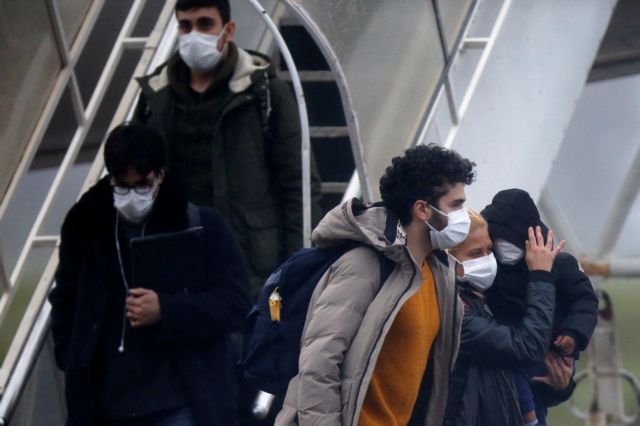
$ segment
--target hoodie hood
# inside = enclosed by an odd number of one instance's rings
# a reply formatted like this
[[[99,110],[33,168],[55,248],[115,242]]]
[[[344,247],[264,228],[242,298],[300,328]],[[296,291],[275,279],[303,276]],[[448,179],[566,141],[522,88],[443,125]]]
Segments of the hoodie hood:
[[[328,247],[340,245],[350,241],[368,245],[383,253],[387,257],[397,263],[409,262],[410,257],[405,254],[406,238],[406,233],[398,218],[389,212],[381,203],[366,205],[359,200],[355,198],[335,207],[322,219],[313,232],[312,241],[317,247]]]
[[[239,93],[248,89],[254,81],[254,74],[258,73],[263,75],[267,78],[271,78],[275,77],[275,72],[268,58],[260,53],[247,51],[237,48],[238,57],[235,69],[229,82],[229,89],[235,93]]]
[[[274,69],[268,57],[258,52],[248,51],[239,48],[230,41],[230,49],[237,53],[237,59],[236,64],[228,83],[229,90],[234,93],[239,93],[248,89],[253,83],[262,78],[274,78],[276,74]],[[136,79],[143,87],[147,85],[154,92],[158,92],[170,85],[169,71],[171,66],[176,66],[176,62],[186,67],[179,56],[179,52],[175,52],[171,59],[167,62],[159,66],[153,73],[148,76],[138,77]]]
[[[499,238],[503,239],[523,249],[525,248],[525,242],[528,238],[528,227],[533,227],[540,226],[545,240],[547,235],[548,229],[546,225],[542,222],[537,208],[534,202],[530,196],[526,191],[519,189],[509,189],[498,192],[494,197],[491,203],[482,210],[481,215],[487,220],[489,227],[489,233],[492,240]]]

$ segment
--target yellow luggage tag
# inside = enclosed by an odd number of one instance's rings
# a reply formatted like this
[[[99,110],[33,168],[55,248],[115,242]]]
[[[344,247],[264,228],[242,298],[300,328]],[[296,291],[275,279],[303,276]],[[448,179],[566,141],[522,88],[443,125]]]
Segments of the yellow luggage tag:
[[[271,294],[269,298],[269,308],[270,312],[271,320],[279,322],[281,320],[281,316],[282,298],[281,298],[277,287]]]

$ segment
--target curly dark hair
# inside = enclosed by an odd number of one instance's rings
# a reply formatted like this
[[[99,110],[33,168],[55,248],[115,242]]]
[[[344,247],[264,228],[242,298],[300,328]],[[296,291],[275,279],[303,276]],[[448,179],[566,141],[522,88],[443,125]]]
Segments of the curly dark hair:
[[[407,149],[403,156],[393,157],[392,165],[388,167],[380,181],[379,189],[385,207],[397,216],[404,226],[411,222],[411,209],[416,200],[424,200],[437,207],[440,198],[448,192],[450,187],[458,183],[471,184],[475,178],[474,163],[462,157],[458,153],[435,144],[429,144]]]

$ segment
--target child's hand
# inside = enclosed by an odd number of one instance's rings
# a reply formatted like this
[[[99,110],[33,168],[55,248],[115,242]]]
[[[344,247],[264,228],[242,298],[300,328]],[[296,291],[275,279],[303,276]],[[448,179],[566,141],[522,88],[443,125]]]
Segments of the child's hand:
[[[562,249],[565,243],[563,240],[553,249],[553,231],[549,229],[546,242],[546,244],[543,238],[541,227],[537,226],[534,231],[533,227],[528,227],[528,239],[525,243],[526,253],[525,258],[529,271],[538,270],[551,271],[555,257]]]
[[[555,341],[554,344],[557,348],[561,349],[564,355],[568,356],[572,355],[575,351],[576,347],[576,343],[574,338],[570,336],[564,335],[559,335]]]

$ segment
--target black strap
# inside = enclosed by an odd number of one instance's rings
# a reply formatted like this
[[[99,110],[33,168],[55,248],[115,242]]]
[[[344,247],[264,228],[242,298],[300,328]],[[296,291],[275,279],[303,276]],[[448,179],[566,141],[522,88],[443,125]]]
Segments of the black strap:
[[[395,262],[388,258],[381,252],[376,250],[376,253],[378,257],[380,272],[380,288],[385,283],[393,271],[395,267]]]

